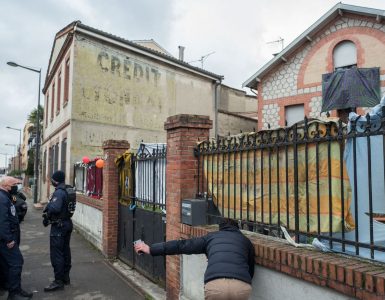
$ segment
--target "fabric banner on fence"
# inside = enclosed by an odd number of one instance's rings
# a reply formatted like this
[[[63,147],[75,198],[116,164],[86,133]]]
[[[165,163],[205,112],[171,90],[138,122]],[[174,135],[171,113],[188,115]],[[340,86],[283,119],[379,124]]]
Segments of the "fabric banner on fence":
[[[208,155],[203,155],[204,182],[205,188],[213,198],[215,204],[223,216],[226,217],[270,224],[278,224],[278,220],[291,230],[295,230],[295,186],[294,153],[292,146],[288,146],[287,159],[285,148],[274,149],[254,150]],[[309,232],[318,232],[318,211],[320,218],[320,232],[342,232],[342,224],[345,224],[345,231],[354,230],[354,221],[350,212],[351,190],[349,181],[344,163],[340,164],[340,146],[338,142],[330,142],[331,163],[329,173],[328,156],[328,143],[318,143],[318,176],[317,172],[317,146],[313,144],[308,144],[308,181],[306,175],[305,145],[298,145],[298,194],[299,228],[303,233],[307,231],[307,213],[309,210]],[[341,164],[343,168],[343,178],[341,178]]]
[[[134,189],[133,182],[132,165],[131,163],[132,157],[132,153],[128,151],[124,153],[115,160],[115,164],[119,169],[119,202],[127,205],[131,203],[131,200],[134,195],[133,193]]]

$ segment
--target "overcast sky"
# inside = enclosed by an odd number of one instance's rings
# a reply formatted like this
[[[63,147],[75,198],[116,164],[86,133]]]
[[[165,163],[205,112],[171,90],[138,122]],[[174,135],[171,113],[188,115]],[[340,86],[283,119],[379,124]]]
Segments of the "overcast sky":
[[[19,136],[17,131],[9,130],[4,127],[23,128],[30,111],[37,106],[38,82],[38,74],[19,68],[13,68],[5,64],[9,60],[23,65],[42,69],[42,87],[46,71],[54,36],[63,27],[75,20],[79,20],[88,25],[130,40],[153,39],[172,54],[178,57],[178,45],[186,46],[185,57],[186,62],[199,60],[203,56],[215,52],[204,60],[204,68],[225,77],[224,84],[237,88],[271,58],[272,54],[280,50],[280,43],[269,43],[283,37],[285,47],[310,26],[339,1],[335,0],[148,0],[131,1],[126,0],[32,0],[1,0],[0,19],[0,153],[13,154],[15,148],[4,144],[18,144]],[[352,0],[343,3],[382,9],[385,9],[385,0]],[[0,154],[0,167],[5,165],[5,157]],[[199,61],[193,65],[201,66]],[[40,102],[44,104],[43,94]]]

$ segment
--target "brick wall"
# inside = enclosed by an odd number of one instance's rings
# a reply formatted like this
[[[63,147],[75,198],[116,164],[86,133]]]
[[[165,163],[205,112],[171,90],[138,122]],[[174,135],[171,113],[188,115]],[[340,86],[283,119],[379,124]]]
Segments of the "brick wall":
[[[103,169],[103,197],[101,201],[103,202],[103,254],[107,257],[115,257],[117,253],[118,217],[118,170],[115,164],[115,159],[125,151],[130,148],[130,144],[126,141],[122,140],[108,140],[104,142],[102,147],[104,152],[105,163]]]
[[[103,202],[101,199],[97,199],[87,196],[83,194],[77,193],[77,197],[76,198],[77,202],[79,202],[89,206],[97,209],[101,211],[103,210]]]
[[[180,207],[182,199],[194,197],[197,192],[197,179],[196,179],[198,167],[197,160],[194,156],[194,148],[198,140],[202,141],[209,139],[209,131],[212,127],[212,122],[207,116],[189,115],[177,115],[168,118],[164,125],[167,132],[167,153],[166,176],[166,200],[167,220],[166,235],[168,240],[180,239]],[[168,256],[166,263],[166,280],[167,300],[179,299],[180,291],[180,260],[179,256]]]
[[[355,297],[359,299],[376,300],[385,299],[385,265],[364,260],[332,253],[325,253],[315,250],[296,248],[281,240],[259,234],[248,232],[244,232],[254,245],[255,251],[255,260],[256,264],[320,286],[329,288],[351,297]],[[217,226],[192,227],[181,223],[180,227],[181,237],[185,239],[204,235],[211,231],[218,230]]]

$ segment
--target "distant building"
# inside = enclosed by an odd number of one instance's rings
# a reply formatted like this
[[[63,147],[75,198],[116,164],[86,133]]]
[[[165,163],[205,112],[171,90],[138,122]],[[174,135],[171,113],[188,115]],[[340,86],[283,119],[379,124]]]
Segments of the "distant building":
[[[219,124],[219,114],[234,112],[233,119],[239,113],[251,113],[250,109],[256,111],[256,101],[242,92],[226,87],[221,87],[222,76],[207,71],[190,65],[182,60],[174,57],[152,40],[132,42],[108,33],[89,27],[76,20],[57,33],[54,41],[43,91],[45,99],[43,140],[41,150],[42,176],[40,199],[44,201],[50,192],[50,183],[47,179],[54,170],[61,169],[67,173],[66,181],[71,183],[73,179],[73,165],[85,156],[93,158],[102,154],[101,146],[103,141],[110,139],[123,139],[130,142],[131,148],[136,149],[141,142],[165,142],[166,135],[164,124],[168,116],[178,114],[191,114],[208,115],[215,125],[210,136],[218,135],[223,128]],[[235,131],[256,126],[256,118],[240,117],[234,124],[240,128],[232,128]],[[221,98],[227,93],[228,106],[223,104]],[[231,106],[235,102],[241,104],[236,107]],[[227,125],[231,122],[226,118]]]
[[[24,127],[23,132],[22,142],[21,149],[21,168],[24,172],[27,169],[28,165],[29,156],[31,148],[31,145],[34,141],[35,136],[34,129],[35,127],[33,123],[27,122]]]
[[[385,25],[384,21],[385,11],[381,10],[342,4],[341,2],[335,6],[246,81],[243,85],[258,91],[258,129],[274,128],[291,124],[303,119],[305,115],[309,117],[320,117],[322,102],[322,74],[330,73],[338,69],[345,69],[354,67],[361,68],[380,68],[378,83],[381,93],[385,93]],[[347,110],[331,110],[331,116],[346,117]]]

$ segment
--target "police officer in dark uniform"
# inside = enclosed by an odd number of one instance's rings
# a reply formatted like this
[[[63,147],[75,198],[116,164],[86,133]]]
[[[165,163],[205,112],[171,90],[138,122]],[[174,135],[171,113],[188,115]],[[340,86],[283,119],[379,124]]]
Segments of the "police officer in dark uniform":
[[[20,181],[12,177],[7,176],[2,178],[0,185],[0,254],[2,261],[2,268],[6,268],[2,274],[6,274],[7,280],[7,287],[9,292],[8,296],[8,300],[31,299],[33,295],[32,293],[24,291],[21,287],[21,273],[24,260],[19,248],[20,232],[19,222],[15,207],[12,202],[12,195],[17,195],[17,185]]]
[[[16,209],[16,212],[20,223],[23,221],[28,209],[28,206],[26,202],[26,197],[21,191],[22,187],[18,186],[18,190],[17,194],[12,197],[13,199],[13,203]]]
[[[70,239],[73,227],[68,208],[68,195],[65,186],[65,173],[61,170],[54,172],[51,178],[51,182],[55,189],[43,213],[43,223],[45,227],[51,224],[50,237],[50,257],[52,266],[54,270],[54,274],[55,280],[48,286],[43,289],[47,292],[63,289],[65,285],[70,285],[70,279],[69,275],[71,267],[71,262]]]

